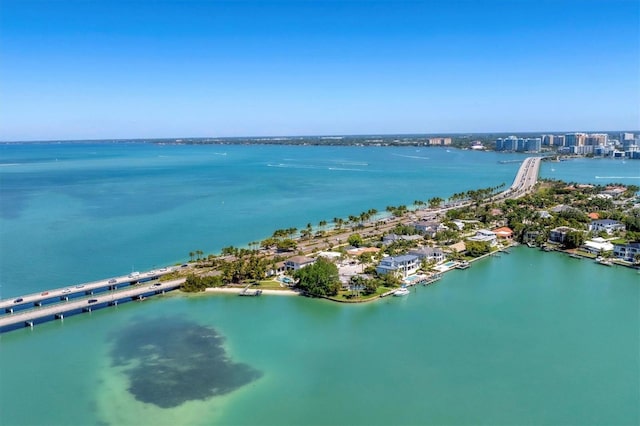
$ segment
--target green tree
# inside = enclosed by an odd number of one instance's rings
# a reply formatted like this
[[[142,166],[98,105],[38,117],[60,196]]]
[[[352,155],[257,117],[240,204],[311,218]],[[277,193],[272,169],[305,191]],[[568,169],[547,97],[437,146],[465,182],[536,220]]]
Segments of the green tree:
[[[279,251],[292,251],[296,249],[297,248],[297,244],[294,240],[290,239],[283,239],[285,240],[278,241],[276,246]]]
[[[314,264],[302,268],[294,273],[295,280],[298,280],[297,286],[307,294],[314,297],[327,296],[336,296],[341,287],[339,279],[339,275],[337,266],[331,262],[323,258],[318,258]]]
[[[434,197],[430,199],[429,198],[428,203],[430,208],[437,208],[441,205],[444,200],[442,198],[438,197]]]
[[[363,244],[363,240],[360,234],[356,233],[349,235],[347,242],[351,245],[355,247],[359,247]]]
[[[585,240],[584,233],[580,231],[571,231],[566,234],[564,244],[565,248],[570,249],[579,247],[583,244]]]
[[[491,250],[490,243],[483,241],[471,241],[467,240],[465,243],[467,253],[473,257],[478,257],[485,254],[489,253]]]

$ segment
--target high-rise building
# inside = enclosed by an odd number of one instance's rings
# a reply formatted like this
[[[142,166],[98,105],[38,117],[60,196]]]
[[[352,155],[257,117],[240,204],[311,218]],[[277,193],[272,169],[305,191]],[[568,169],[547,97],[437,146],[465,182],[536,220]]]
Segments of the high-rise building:
[[[525,151],[538,152],[541,150],[542,138],[521,138],[514,136],[508,136],[510,137],[496,139],[496,151],[514,151],[523,152]]]
[[[608,134],[589,134],[586,140],[586,145],[592,145],[596,146],[603,145],[607,145],[608,141]]]
[[[555,141],[555,136],[553,135],[543,135],[542,138],[542,145],[547,146],[553,146],[558,144]]]
[[[496,139],[496,150],[499,151],[515,151],[517,148],[517,144],[518,138],[515,136],[510,136],[506,138],[500,138]]]
[[[443,138],[438,137],[436,138],[429,138],[428,140],[428,144],[431,145],[443,146],[446,145],[451,145],[452,141],[451,137],[447,137]]]
[[[528,138],[525,143],[525,150],[529,152],[539,152],[541,151],[542,139],[540,138]]]
[[[633,140],[634,138],[634,134],[632,133],[624,132],[620,134],[620,143],[624,143],[627,140]]]
[[[569,134],[565,134],[565,146],[584,146],[586,141],[587,135],[583,133],[567,133]]]

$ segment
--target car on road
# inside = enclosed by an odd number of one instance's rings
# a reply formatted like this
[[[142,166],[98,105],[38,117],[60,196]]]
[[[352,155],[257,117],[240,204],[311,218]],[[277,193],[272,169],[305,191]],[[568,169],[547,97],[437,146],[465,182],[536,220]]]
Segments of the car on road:
[[[117,282],[117,280],[115,279],[110,279],[109,281],[108,279],[108,284],[116,284]]]
[[[128,275],[129,278],[136,278],[140,276],[140,272],[136,272],[138,271],[134,272],[133,272]]]
[[[47,291],[44,292],[43,293],[42,291],[41,296],[45,296],[49,295],[49,292]]]
[[[67,294],[71,293],[71,290],[69,288],[65,288],[61,293],[63,294]]]
[[[98,299],[89,299],[88,302],[88,304],[90,304],[98,302]]]
[[[74,287],[77,289],[85,288],[84,287],[84,285],[78,285]]]
[[[18,298],[14,300],[13,303],[18,303],[23,302],[24,299],[22,298]]]

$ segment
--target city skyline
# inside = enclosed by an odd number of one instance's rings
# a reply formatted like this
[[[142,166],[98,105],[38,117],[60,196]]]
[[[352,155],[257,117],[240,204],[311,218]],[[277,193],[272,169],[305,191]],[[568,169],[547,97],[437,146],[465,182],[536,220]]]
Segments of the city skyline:
[[[608,130],[637,130],[640,126],[640,3],[632,0],[540,1],[337,1],[225,2],[71,1],[4,0],[0,17],[0,51],[4,65],[0,70],[0,140],[115,139],[190,137],[236,137],[301,135],[414,134],[489,133]]]

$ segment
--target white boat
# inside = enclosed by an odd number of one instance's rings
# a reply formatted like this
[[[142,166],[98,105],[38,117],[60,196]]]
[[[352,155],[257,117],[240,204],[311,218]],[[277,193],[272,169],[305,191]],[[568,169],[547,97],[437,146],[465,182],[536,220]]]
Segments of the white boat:
[[[405,287],[403,287],[399,289],[395,291],[394,290],[393,296],[404,296],[410,294],[410,291]]]
[[[611,266],[613,265],[612,261],[609,260],[605,258],[599,257],[598,257],[595,259],[596,263],[606,266]]]

